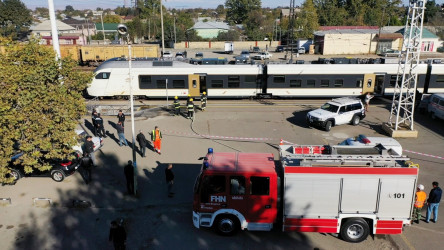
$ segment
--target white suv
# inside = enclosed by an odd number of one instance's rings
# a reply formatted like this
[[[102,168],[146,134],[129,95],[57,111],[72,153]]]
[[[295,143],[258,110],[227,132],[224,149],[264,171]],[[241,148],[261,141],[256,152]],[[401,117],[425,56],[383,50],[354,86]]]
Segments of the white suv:
[[[444,94],[434,94],[430,97],[428,107],[428,113],[431,115],[432,119],[441,118],[439,119],[444,119]]]
[[[323,127],[326,131],[330,131],[332,126],[340,125],[350,123],[355,126],[359,124],[361,119],[365,118],[365,110],[363,105],[360,99],[356,98],[345,97],[331,100],[325,104],[319,109],[314,110],[309,112],[308,113],[306,118],[309,126],[318,126]]]

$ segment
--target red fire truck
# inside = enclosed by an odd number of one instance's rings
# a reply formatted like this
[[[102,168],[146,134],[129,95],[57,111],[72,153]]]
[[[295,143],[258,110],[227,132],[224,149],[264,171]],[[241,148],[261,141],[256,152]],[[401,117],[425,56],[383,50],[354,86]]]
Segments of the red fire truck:
[[[373,148],[367,147],[336,145],[332,146],[326,145],[312,146],[280,145],[280,159],[276,161],[272,153],[229,153],[215,152],[210,148],[203,160],[202,168],[194,186],[193,223],[196,228],[211,227],[223,235],[233,235],[238,229],[256,231],[271,231],[273,227],[288,231],[330,233],[337,233],[347,242],[360,242],[366,239],[369,234],[401,234],[404,225],[409,225],[415,196],[418,167],[405,156],[392,155],[380,145]]]

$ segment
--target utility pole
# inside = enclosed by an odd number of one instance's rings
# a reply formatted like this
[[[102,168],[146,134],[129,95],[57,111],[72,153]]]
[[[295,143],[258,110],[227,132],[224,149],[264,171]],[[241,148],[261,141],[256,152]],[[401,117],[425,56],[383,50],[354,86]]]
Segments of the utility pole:
[[[162,0],[160,0],[160,7],[161,23],[161,30],[162,46],[162,56],[163,58],[165,44],[164,43],[164,32],[163,19]]]
[[[290,54],[291,58],[289,62],[290,64],[293,63],[293,52],[294,34],[294,29],[295,13],[294,8],[295,10],[295,0],[290,0],[289,20],[289,26],[287,38],[287,48],[286,57],[287,59],[288,51],[288,47],[290,44]]]
[[[61,59],[61,55],[59,43],[58,32],[57,28],[56,21],[54,6],[53,0],[48,0],[49,13],[51,24],[51,31],[53,47],[56,53],[57,58],[55,59],[59,60]]]
[[[383,124],[383,129],[393,137],[417,137],[418,131],[414,130],[414,112],[418,73],[416,69],[420,62],[421,43],[425,5],[428,0],[410,0],[406,24],[404,30],[404,39],[398,69],[398,73],[395,86],[389,122]]]

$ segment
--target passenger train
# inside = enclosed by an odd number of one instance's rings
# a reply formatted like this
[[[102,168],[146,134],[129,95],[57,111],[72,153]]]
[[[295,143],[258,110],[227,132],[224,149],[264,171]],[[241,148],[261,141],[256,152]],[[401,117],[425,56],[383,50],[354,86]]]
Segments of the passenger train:
[[[209,98],[241,98],[265,95],[281,98],[300,97],[322,97],[357,96],[369,92],[379,96],[393,95],[398,71],[398,64],[276,64],[226,65],[196,65],[178,61],[132,61],[131,79],[133,95],[148,98],[161,98],[177,96],[198,96],[205,91]],[[101,64],[95,71],[95,77],[87,90],[89,96],[104,97],[127,97],[130,93],[128,61],[120,60],[109,60]],[[420,64],[415,69],[418,74],[417,90],[422,93],[444,93],[444,64]]]

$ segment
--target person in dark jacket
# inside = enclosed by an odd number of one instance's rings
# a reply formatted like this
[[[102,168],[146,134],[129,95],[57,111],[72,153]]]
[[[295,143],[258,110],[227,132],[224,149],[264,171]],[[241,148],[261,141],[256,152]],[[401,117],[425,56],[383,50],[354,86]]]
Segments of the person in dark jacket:
[[[112,241],[114,246],[114,249],[117,250],[125,250],[126,238],[126,232],[123,226],[118,224],[116,221],[112,221],[109,235],[109,241]]]
[[[96,132],[97,136],[103,137],[107,138],[106,137],[104,126],[103,118],[101,118],[101,114],[99,112],[95,118],[97,130],[96,128]]]
[[[430,192],[429,197],[427,200],[428,205],[427,210],[426,222],[429,223],[432,212],[433,212],[434,218],[432,222],[436,223],[438,218],[438,211],[440,202],[442,195],[442,190],[439,186],[439,183],[435,181],[436,182],[432,182],[433,188]]]
[[[122,111],[123,110],[119,110],[119,112],[117,116],[118,120],[118,122],[120,122],[122,126],[123,127],[124,127],[125,115]]]
[[[89,184],[92,180],[92,174],[93,162],[91,158],[90,158],[88,154],[84,153],[83,157],[81,160],[80,165],[83,170],[85,173],[86,174],[85,179],[86,184]]]
[[[97,164],[96,159],[94,153],[94,144],[92,140],[92,136],[87,136],[84,145],[84,155],[85,155],[91,158],[92,161],[94,166],[98,165]]]
[[[120,123],[120,120],[116,126],[117,131],[119,138],[119,146],[122,146],[122,144],[126,144],[124,145],[128,146],[128,143],[125,137],[124,132],[124,127],[123,127],[121,122]]]
[[[144,155],[146,154],[146,150],[147,142],[146,138],[143,133],[142,130],[140,130],[138,136],[137,134],[136,140],[138,141],[141,153],[142,158],[143,157],[147,157]]]
[[[98,114],[96,110],[97,109],[93,109],[92,115],[91,120],[92,118],[92,123],[94,130],[93,129],[94,136],[97,136],[97,129],[96,118]]]
[[[167,168],[165,170],[165,174],[168,190],[168,197],[173,197],[174,193],[172,191],[173,186],[174,182],[174,174],[172,170],[172,164],[169,164]]]
[[[133,162],[130,160],[126,166],[124,168],[124,172],[126,180],[127,186],[127,190],[130,195],[134,194],[134,171]]]

